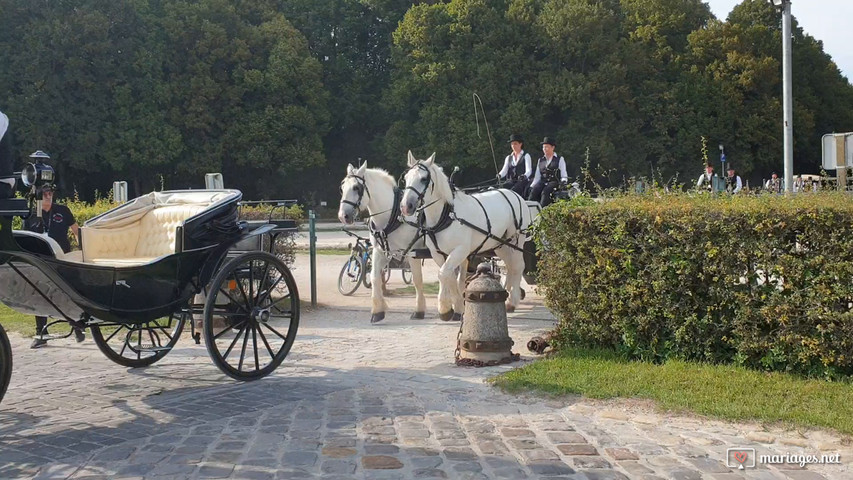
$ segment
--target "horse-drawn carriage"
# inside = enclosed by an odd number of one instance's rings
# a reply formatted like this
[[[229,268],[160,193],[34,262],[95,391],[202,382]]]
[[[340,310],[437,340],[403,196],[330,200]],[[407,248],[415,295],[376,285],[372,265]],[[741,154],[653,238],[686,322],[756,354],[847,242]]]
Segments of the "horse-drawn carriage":
[[[51,182],[52,170],[42,164],[24,171],[29,199],[0,199],[0,301],[22,314],[46,316],[81,328],[90,328],[96,345],[110,360],[127,367],[149,366],[164,357],[177,343],[187,321],[201,316],[203,337],[212,362],[226,375],[239,380],[259,379],[275,370],[288,354],[296,336],[300,315],[298,290],[289,268],[271,252],[275,241],[269,241],[270,251],[244,251],[236,246],[252,244],[258,236],[271,236],[294,227],[289,221],[248,224],[238,220],[238,208],[242,195],[238,190],[193,190],[154,192],[117,207],[86,222],[80,229],[82,250],[66,254],[46,235],[12,230],[12,218],[40,214],[39,190],[43,182]],[[11,374],[12,357],[8,340],[0,327],[0,399],[5,391]]]
[[[418,162],[409,151],[409,168],[405,188],[398,188],[394,178],[382,169],[368,169],[366,164],[356,167],[349,165],[341,187],[339,218],[343,224],[352,224],[360,211],[367,211],[374,242],[374,280],[390,257],[400,252],[412,255],[415,260],[431,258],[440,265],[439,313],[443,320],[460,320],[463,306],[462,294],[469,264],[488,259],[494,265],[501,262],[510,296],[507,308],[512,311],[524,294],[519,282],[523,276],[529,284],[534,284],[537,267],[535,245],[530,236],[530,227],[542,208],[538,202],[527,201],[515,192],[493,188],[471,195],[454,187],[452,181],[433,162],[434,157]],[[411,261],[418,307],[411,318],[424,318],[425,305],[419,261]],[[373,288],[372,322],[381,321],[385,315],[386,305],[380,289]]]

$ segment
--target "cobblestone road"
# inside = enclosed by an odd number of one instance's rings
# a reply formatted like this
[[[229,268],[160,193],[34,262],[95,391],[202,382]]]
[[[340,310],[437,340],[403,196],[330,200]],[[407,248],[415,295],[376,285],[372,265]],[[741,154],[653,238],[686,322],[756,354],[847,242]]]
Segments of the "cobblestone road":
[[[185,337],[169,355],[150,368],[133,370],[113,364],[88,340],[80,345],[62,339],[41,350],[28,350],[29,339],[12,336],[15,364],[12,385],[0,408],[0,478],[82,478],[403,479],[626,479],[851,479],[853,450],[834,435],[819,431],[802,433],[658,413],[643,402],[625,400],[600,402],[576,398],[547,399],[502,394],[483,380],[517,365],[482,369],[456,368],[451,362],[458,326],[431,318],[419,321],[408,320],[409,297],[392,299],[392,312],[383,324],[370,326],[364,309],[354,309],[353,304],[367,305],[366,293],[360,293],[336,306],[304,311],[297,340],[289,357],[273,375],[257,382],[238,383],[219,373],[204,349]],[[760,453],[841,453],[842,466],[767,466],[739,471],[726,466],[727,447],[753,447]],[[526,362],[532,358],[520,348],[532,335],[549,329],[552,318],[534,295],[510,319],[510,332]],[[335,297],[322,289],[328,306]],[[434,313],[434,298],[428,306]]]

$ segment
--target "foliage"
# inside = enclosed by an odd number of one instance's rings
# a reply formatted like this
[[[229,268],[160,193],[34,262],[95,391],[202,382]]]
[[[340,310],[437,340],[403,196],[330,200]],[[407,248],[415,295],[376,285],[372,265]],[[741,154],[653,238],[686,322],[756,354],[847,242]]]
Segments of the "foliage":
[[[672,359],[735,364],[753,368],[835,378],[853,374],[853,310],[853,246],[849,241],[853,232],[853,205],[847,196],[834,193],[805,194],[791,198],[768,195],[713,198],[706,195],[662,195],[658,192],[646,196],[626,195],[588,206],[557,204],[542,211],[537,239],[543,247],[539,281],[550,307],[558,317],[561,344],[614,347],[628,357],[657,362]]]
[[[299,185],[298,174],[324,163],[322,143],[329,119],[320,63],[310,56],[305,38],[286,21],[273,0],[120,2],[102,0],[34,2],[22,0],[0,0],[0,89],[2,102],[15,130],[20,155],[38,148],[50,152],[63,190],[88,192],[105,187],[114,179],[129,179],[132,195],[155,189],[159,175],[181,188],[200,185],[204,172],[224,172],[227,183],[255,196],[270,196]]]
[[[664,410],[695,412],[700,415],[738,421],[783,422],[786,426],[801,427],[829,427],[845,434],[853,434],[853,385],[849,381],[837,382],[801,378],[791,374],[755,372],[742,367],[723,365],[704,365],[672,359],[661,364],[628,361],[612,351],[583,348],[568,348],[550,358],[535,362],[492,379],[497,386],[512,392],[532,390],[555,395],[578,394],[593,398],[607,398],[618,397],[652,399]]]
[[[333,199],[344,166],[360,157],[398,173],[410,148],[421,157],[437,150],[440,163],[464,167],[457,179],[462,186],[493,176],[490,141],[502,157],[504,140],[512,132],[527,136],[526,150],[537,156],[539,138],[553,135],[575,178],[588,148],[594,164],[611,174],[601,182],[606,189],[629,177],[694,178],[701,135],[714,147],[720,143],[744,180],[755,184],[780,166],[781,31],[779,14],[765,0],[743,0],[725,21],[716,19],[702,0],[139,0],[120,2],[104,0],[0,0],[0,106],[11,117],[18,159],[39,148],[52,154],[64,192],[78,191],[88,201],[116,180],[128,180],[131,196],[155,189],[200,187],[203,173],[222,171],[228,186],[243,190],[247,198],[296,197],[312,205]],[[820,137],[827,132],[853,131],[853,87],[815,40],[794,23],[795,172],[815,173],[820,162]],[[486,116],[475,123],[472,94],[482,97]]]

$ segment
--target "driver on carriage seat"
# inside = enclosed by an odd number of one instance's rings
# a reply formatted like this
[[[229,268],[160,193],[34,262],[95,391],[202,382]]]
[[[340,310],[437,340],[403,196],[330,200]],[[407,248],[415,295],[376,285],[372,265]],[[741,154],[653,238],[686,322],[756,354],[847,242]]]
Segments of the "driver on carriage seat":
[[[522,135],[512,134],[509,141],[512,151],[505,159],[504,165],[498,175],[499,179],[504,182],[501,188],[513,190],[523,197],[529,185],[529,180],[532,175],[531,159],[530,155],[522,150],[523,140]]]
[[[543,139],[542,148],[544,154],[538,161],[531,192],[528,200],[538,201],[543,208],[553,202],[552,194],[556,191],[561,184],[564,186],[568,184],[568,176],[565,161],[563,157],[558,155],[554,152],[556,143],[552,138],[547,136]]]
[[[9,131],[9,118],[0,110],[0,199],[12,198],[14,195],[15,180],[13,176],[13,164],[11,140],[11,135]]]

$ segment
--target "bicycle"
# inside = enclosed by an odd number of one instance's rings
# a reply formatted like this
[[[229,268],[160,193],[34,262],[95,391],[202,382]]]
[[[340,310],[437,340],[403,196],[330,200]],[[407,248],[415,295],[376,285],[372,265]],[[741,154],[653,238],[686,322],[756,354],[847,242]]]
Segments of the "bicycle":
[[[364,237],[345,229],[341,229],[347,234],[356,238],[356,243],[351,247],[351,253],[341,270],[338,281],[338,288],[341,294],[348,296],[352,295],[362,283],[368,289],[372,288],[371,272],[372,268],[372,243],[369,237]],[[411,284],[412,276],[410,267],[406,259],[400,260],[391,259],[388,266],[384,269],[382,277],[385,284],[390,280],[391,268],[402,270],[402,278],[406,284]]]

